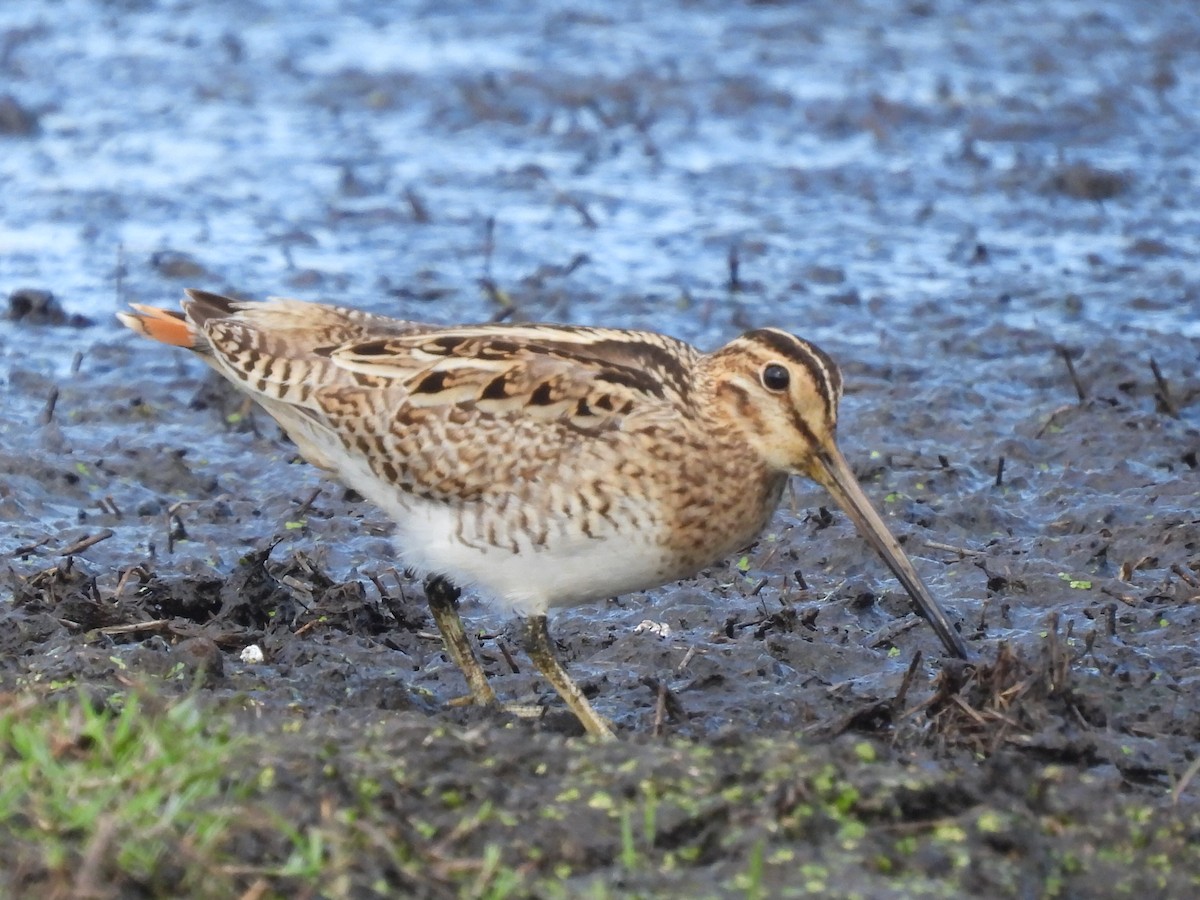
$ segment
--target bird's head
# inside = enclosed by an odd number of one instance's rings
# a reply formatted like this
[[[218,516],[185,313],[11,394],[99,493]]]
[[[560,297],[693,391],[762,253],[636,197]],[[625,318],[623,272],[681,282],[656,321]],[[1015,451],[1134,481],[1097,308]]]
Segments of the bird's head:
[[[918,575],[901,546],[870,503],[836,443],[838,407],[842,392],[842,379],[838,367],[826,353],[810,343],[778,329],[758,329],[746,333],[706,358],[714,405],[723,426],[736,430],[768,468],[780,473],[805,475],[826,488],[862,535],[902,583],[917,608],[930,622],[949,654],[965,659],[970,656],[963,640]]]

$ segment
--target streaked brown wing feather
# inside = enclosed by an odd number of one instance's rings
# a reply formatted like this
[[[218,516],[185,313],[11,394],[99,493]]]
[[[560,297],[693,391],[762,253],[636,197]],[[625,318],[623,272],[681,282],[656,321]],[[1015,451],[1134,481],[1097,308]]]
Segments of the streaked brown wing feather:
[[[516,326],[467,326],[344,345],[329,352],[330,359],[345,370],[371,378],[393,378],[405,387],[412,407],[465,404],[496,417],[515,412],[543,419],[575,414],[603,418],[628,414],[635,410],[674,409],[687,403],[690,390],[689,372],[697,353],[690,345],[651,333],[541,325]]]
[[[650,333],[540,325],[506,325],[441,328],[326,306],[287,300],[248,303],[193,297],[186,311],[211,343],[217,368],[250,393],[288,431],[308,459],[326,468],[338,469],[339,447],[367,459],[376,475],[416,496],[452,504],[479,498],[522,479],[548,477],[578,463],[593,444],[596,433],[677,422],[689,400],[688,372],[698,354],[690,345]],[[528,449],[525,455],[492,452],[494,448],[516,444]]]
[[[490,498],[488,502],[507,503],[503,495],[528,482],[567,482],[580,467],[589,468],[597,434],[608,432],[616,442],[637,441],[637,433],[656,424],[678,427],[687,390],[682,371],[677,390],[652,377],[648,364],[638,367],[627,346],[645,341],[653,355],[665,340],[656,335],[551,326],[484,326],[436,330],[428,333],[340,347],[330,353],[330,361],[362,379],[391,379],[392,386],[337,388],[320,392],[320,400],[341,435],[352,430],[346,418],[371,405],[377,410],[375,417],[355,422],[353,442],[370,460],[376,476],[428,500],[456,504]],[[697,355],[690,345],[679,344],[680,365]],[[626,353],[604,355],[619,339],[626,343]],[[502,448],[520,446],[522,453],[504,452]]]

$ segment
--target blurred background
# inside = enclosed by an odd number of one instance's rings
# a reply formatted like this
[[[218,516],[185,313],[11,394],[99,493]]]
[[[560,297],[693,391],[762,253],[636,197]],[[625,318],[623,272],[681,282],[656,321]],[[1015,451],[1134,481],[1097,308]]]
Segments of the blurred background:
[[[130,301],[173,303],[181,286],[337,300],[409,317],[450,322],[497,316],[655,328],[711,345],[748,325],[772,323],[837,346],[873,347],[946,312],[1077,339],[1125,325],[1198,335],[1196,268],[1200,220],[1193,170],[1200,139],[1200,10],[1191,2],[1027,2],[667,3],[455,2],[51,0],[0,6],[0,291],[41,288],[113,334],[110,312]]]

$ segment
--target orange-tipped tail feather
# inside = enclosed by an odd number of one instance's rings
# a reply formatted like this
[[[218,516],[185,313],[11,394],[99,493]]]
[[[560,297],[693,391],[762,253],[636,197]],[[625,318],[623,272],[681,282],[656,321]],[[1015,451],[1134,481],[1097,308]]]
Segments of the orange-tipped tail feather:
[[[118,313],[117,318],[126,326],[137,333],[166,344],[191,349],[197,349],[197,334],[193,326],[181,313],[141,304],[130,304],[137,313]]]

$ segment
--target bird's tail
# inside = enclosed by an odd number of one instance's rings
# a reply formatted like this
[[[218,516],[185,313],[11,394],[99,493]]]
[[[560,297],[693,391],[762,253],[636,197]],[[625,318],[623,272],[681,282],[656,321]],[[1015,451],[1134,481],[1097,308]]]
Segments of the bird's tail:
[[[162,343],[194,350],[201,350],[206,345],[193,325],[185,317],[183,313],[140,304],[131,304],[132,312],[117,313],[117,318],[127,327],[139,334]]]

